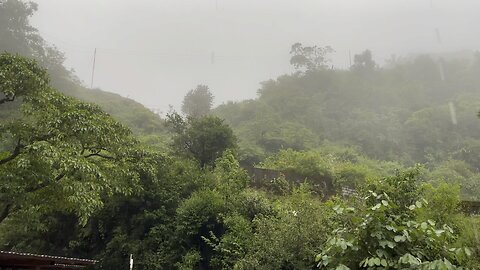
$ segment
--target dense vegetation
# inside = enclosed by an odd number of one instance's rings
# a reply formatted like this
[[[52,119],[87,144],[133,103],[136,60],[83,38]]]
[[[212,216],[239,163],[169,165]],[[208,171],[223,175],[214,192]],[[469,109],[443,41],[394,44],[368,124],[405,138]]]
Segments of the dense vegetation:
[[[136,269],[479,269],[478,219],[460,212],[460,200],[478,200],[480,141],[477,137],[480,125],[475,113],[479,108],[479,88],[480,55],[462,60],[425,56],[396,60],[382,67],[375,64],[370,51],[357,55],[351,70],[332,70],[328,64],[329,47],[306,47],[299,43],[293,45],[291,63],[299,71],[264,83],[257,99],[223,105],[211,110],[213,96],[207,86],[200,85],[186,94],[182,109],[186,116],[172,112],[165,123],[135,102],[98,90],[85,90],[62,65],[63,55],[47,44],[28,23],[28,18],[35,10],[35,5],[17,0],[0,1],[0,49],[7,52],[0,55],[0,249],[94,258],[98,260],[97,269],[121,269],[127,267],[129,253],[134,255]],[[286,173],[270,179],[255,179],[246,172],[253,167]],[[301,176],[301,182],[286,178],[289,173]]]
[[[391,161],[411,166],[417,163],[425,163],[429,169],[449,175],[443,179],[463,185],[464,196],[474,196],[477,186],[472,179],[478,177],[479,163],[477,159],[480,154],[478,135],[479,131],[477,112],[480,107],[480,54],[476,53],[470,58],[461,59],[426,55],[411,58],[391,60],[389,64],[383,67],[376,66],[369,51],[356,56],[354,65],[348,70],[333,70],[324,65],[326,57],[311,59],[309,50],[321,50],[314,55],[326,54],[327,49],[314,48],[299,50],[296,43],[292,50],[292,63],[301,68],[298,72],[264,82],[257,99],[225,104],[215,109],[215,114],[225,119],[232,126],[240,140],[241,156],[245,163],[257,163],[266,157],[283,149],[293,149],[299,151],[321,148],[329,144],[351,148],[373,159]],[[298,53],[305,53],[304,57],[299,60]],[[322,64],[307,64],[319,60]]]

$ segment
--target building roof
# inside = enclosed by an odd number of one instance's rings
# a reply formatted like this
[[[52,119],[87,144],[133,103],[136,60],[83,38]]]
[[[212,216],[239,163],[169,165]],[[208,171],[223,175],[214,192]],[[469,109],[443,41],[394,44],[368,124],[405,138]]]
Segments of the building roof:
[[[57,269],[55,268],[72,269],[81,268],[90,265],[94,265],[97,261],[93,260],[77,258],[73,258],[57,256],[35,254],[11,251],[0,251],[0,266],[23,266],[27,267],[32,266],[38,266],[47,267],[47,269]]]

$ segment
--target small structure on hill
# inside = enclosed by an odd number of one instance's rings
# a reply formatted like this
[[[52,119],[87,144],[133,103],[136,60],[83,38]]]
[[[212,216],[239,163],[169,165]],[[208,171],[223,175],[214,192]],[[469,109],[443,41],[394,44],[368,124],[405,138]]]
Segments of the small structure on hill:
[[[326,200],[333,196],[338,195],[345,197],[359,196],[355,188],[347,187],[342,187],[337,190],[335,189],[334,184],[331,179],[319,176],[312,176],[308,177],[292,171],[285,171],[261,168],[246,165],[242,167],[250,177],[252,182],[252,186],[259,188],[263,187],[277,179],[283,178],[290,183],[299,184],[307,181],[315,187],[316,185],[322,191],[323,199]],[[473,215],[480,216],[480,201],[462,200],[460,203],[460,210],[467,215]]]
[[[55,256],[34,254],[17,252],[9,251],[0,251],[0,270],[40,270],[63,269],[81,269],[88,266],[92,266],[97,262],[94,260],[83,259],[77,258],[71,258]]]
[[[316,191],[320,191],[324,199],[327,199],[336,194],[336,191],[332,182],[328,177],[316,176],[306,176],[296,172],[292,171],[284,170],[286,171],[272,169],[268,169],[249,166],[241,166],[247,173],[250,177],[252,181],[252,185],[255,187],[261,187],[273,180],[283,178],[290,182],[298,185],[305,182],[309,182],[313,186]]]

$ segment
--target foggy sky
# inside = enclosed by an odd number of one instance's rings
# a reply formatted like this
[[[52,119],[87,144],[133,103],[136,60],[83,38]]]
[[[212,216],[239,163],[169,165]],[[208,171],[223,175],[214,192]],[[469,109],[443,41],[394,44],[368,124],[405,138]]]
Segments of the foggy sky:
[[[292,72],[289,62],[289,50],[293,43],[300,42],[306,45],[332,46],[336,51],[332,56],[334,68],[346,68],[349,64],[349,50],[353,55],[367,49],[372,50],[375,60],[380,63],[393,54],[400,55],[427,52],[441,52],[480,49],[480,1],[474,0],[241,0],[33,0],[39,4],[39,10],[31,21],[37,27],[44,38],[65,53],[67,67],[75,69],[79,78],[89,86],[92,67],[93,49],[98,48],[94,86],[135,99],[150,108],[159,108],[165,112],[170,104],[178,108],[186,92],[199,84],[208,84],[215,96],[216,105],[228,100],[241,100],[255,97],[260,82]],[[441,43],[437,39],[435,29],[439,30]]]

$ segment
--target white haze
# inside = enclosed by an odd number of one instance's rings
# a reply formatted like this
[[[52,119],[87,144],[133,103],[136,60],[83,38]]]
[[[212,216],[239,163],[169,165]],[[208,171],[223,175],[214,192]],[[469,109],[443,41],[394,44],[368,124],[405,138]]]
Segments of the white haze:
[[[185,93],[199,84],[208,84],[216,98],[216,104],[227,101],[254,98],[260,82],[292,71],[289,62],[289,48],[296,41],[308,45],[332,46],[336,51],[332,57],[334,68],[346,68],[349,64],[349,50],[353,55],[367,49],[372,50],[376,62],[382,63],[393,54],[406,55],[412,53],[475,50],[480,49],[480,0],[456,0],[446,1],[424,0],[137,0],[35,0],[39,5],[39,10],[32,20],[44,38],[66,54],[68,67],[75,69],[78,76],[86,85],[90,85],[93,52],[94,48],[98,48],[94,86],[132,98],[151,108],[158,108],[165,111],[170,103],[178,108]],[[435,28],[440,34],[440,43],[437,37]]]

